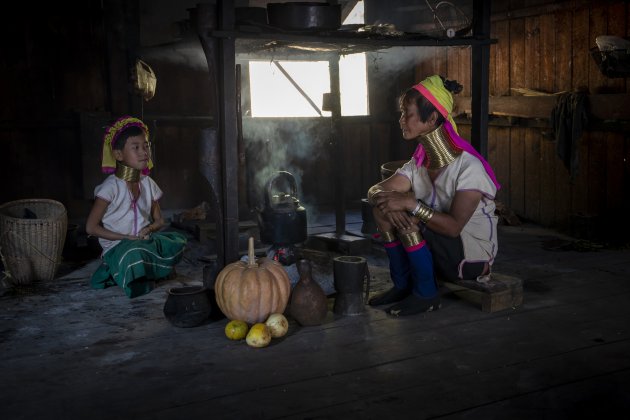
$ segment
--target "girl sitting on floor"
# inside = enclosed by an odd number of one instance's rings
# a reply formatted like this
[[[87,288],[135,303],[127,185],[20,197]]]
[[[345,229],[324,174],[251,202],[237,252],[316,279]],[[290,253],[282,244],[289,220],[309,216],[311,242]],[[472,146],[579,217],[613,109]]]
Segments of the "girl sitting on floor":
[[[174,232],[158,232],[165,224],[158,201],[163,192],[148,174],[153,165],[150,154],[149,135],[147,126],[137,118],[125,116],[120,118],[106,130],[103,143],[102,172],[111,174],[95,189],[95,200],[86,224],[86,234],[98,237],[103,250],[102,263],[91,278],[91,287],[101,289],[118,284],[125,292],[128,297],[132,298],[151,292],[157,279],[167,277],[181,258],[187,241],[184,235]]]

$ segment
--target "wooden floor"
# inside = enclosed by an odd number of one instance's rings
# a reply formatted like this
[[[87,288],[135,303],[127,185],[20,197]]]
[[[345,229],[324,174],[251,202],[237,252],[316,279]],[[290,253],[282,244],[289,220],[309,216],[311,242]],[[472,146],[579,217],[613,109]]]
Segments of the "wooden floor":
[[[377,309],[368,307],[363,315],[342,318],[330,312],[324,326],[300,327],[292,320],[288,335],[259,350],[224,338],[225,319],[186,329],[174,327],[164,318],[162,310],[168,286],[200,281],[194,261],[183,263],[179,278],[163,284],[149,294],[129,301],[119,289],[91,290],[87,283],[93,264],[29,291],[0,297],[0,419],[362,419],[538,419],[623,418],[630,408],[630,250],[602,250],[586,252],[567,250],[574,242],[551,231],[528,225],[499,228],[500,251],[494,270],[524,279],[524,305],[489,314],[443,290],[443,308],[438,311],[405,318],[394,318]],[[367,256],[374,279],[373,293],[387,283],[387,260],[375,250]]]

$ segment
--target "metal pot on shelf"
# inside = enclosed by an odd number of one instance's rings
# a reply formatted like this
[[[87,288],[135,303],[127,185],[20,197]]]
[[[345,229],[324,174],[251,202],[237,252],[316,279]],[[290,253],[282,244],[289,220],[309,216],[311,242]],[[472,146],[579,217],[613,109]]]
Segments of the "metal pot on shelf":
[[[337,30],[341,25],[341,6],[318,2],[287,2],[285,3],[267,3],[267,12],[269,25],[286,30],[303,31],[330,30]]]

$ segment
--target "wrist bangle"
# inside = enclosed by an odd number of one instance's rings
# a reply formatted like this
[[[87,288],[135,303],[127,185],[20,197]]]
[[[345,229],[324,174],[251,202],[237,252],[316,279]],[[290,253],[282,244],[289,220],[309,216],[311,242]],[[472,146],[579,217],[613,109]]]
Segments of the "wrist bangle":
[[[374,206],[374,198],[378,193],[383,192],[382,188],[378,184],[373,186],[368,190],[367,197],[368,203],[373,206]]]
[[[411,212],[411,213],[412,216],[416,216],[420,210],[422,205],[419,199],[416,206]]]
[[[411,214],[412,216],[417,217],[425,224],[432,218],[434,214],[434,210],[421,202],[421,200],[418,200],[418,204]]]

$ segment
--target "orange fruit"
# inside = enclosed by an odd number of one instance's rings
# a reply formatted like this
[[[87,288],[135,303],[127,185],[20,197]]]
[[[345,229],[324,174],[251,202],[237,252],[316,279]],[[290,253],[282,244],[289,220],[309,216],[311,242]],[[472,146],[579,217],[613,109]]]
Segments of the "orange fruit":
[[[225,326],[225,333],[226,337],[232,340],[241,340],[247,337],[248,331],[248,326],[246,322],[238,320],[232,320]]]
[[[247,334],[246,339],[247,344],[253,347],[258,347],[256,348],[265,347],[270,344],[271,338],[271,333],[268,327],[263,323],[255,323],[251,328]]]

